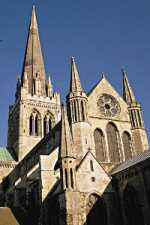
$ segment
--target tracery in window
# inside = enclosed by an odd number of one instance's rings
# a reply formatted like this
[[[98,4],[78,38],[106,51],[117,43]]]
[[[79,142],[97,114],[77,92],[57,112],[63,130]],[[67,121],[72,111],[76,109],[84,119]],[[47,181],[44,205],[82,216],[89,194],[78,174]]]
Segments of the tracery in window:
[[[124,148],[125,160],[130,159],[128,158],[132,157],[132,147],[131,138],[130,134],[126,131],[125,131],[122,136],[123,144]]]
[[[108,123],[106,130],[107,132],[108,147],[109,151],[110,161],[113,162],[119,162],[120,160],[120,142],[119,135],[118,131],[116,127],[113,123]]]
[[[43,124],[44,136],[50,132],[52,128],[52,127],[54,124],[54,118],[52,114],[48,112],[45,116],[43,122]]]
[[[31,113],[31,114],[29,118],[29,134],[33,136],[40,136],[41,134],[41,117],[39,112],[35,110]]]
[[[105,138],[103,133],[102,130],[98,129],[97,128],[94,132],[95,149],[96,151],[96,157],[98,161],[102,162],[106,161],[106,151]]]

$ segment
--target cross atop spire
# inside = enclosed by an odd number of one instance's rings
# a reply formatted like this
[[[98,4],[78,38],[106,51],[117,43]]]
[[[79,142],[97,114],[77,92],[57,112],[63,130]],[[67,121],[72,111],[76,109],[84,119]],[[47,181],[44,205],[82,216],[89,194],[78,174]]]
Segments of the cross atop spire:
[[[123,76],[123,97],[126,102],[127,102],[127,104],[137,103],[137,101],[135,97],[134,93],[131,87],[128,79],[127,72],[124,70],[122,70]]]
[[[70,129],[69,123],[68,121],[66,109],[64,105],[62,105],[61,112],[62,117],[61,120],[61,139],[60,152],[60,156],[61,158],[68,157],[74,157],[73,148],[73,142]]]
[[[27,75],[29,92],[32,93],[32,90],[34,78],[38,78],[40,80],[41,84],[41,95],[44,95],[45,93],[45,73],[44,62],[42,53],[40,40],[39,36],[38,27],[35,9],[35,6],[33,6],[32,11],[32,13],[29,28],[27,41],[25,54],[24,59],[23,69],[22,74],[22,86],[23,84],[24,76],[25,72]]]
[[[79,75],[75,61],[74,57],[71,57],[71,75],[70,88],[70,92],[83,92],[83,91],[80,80]]]

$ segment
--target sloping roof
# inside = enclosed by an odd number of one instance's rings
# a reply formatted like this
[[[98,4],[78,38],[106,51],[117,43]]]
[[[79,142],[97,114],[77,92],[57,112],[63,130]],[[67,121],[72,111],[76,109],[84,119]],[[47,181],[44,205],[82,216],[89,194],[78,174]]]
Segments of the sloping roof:
[[[0,207],[0,225],[19,225],[19,224],[11,211],[10,208],[4,207]]]
[[[14,160],[10,153],[9,152],[6,147],[0,147],[0,161],[14,161]]]
[[[142,153],[129,159],[121,164],[116,168],[112,171],[111,175],[115,174],[124,170],[137,164],[144,161],[149,158],[150,158],[150,150],[147,150]]]

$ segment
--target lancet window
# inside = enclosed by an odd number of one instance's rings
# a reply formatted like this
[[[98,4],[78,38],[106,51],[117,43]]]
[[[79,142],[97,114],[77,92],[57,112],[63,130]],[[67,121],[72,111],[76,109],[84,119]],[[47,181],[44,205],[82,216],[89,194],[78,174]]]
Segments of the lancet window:
[[[126,160],[131,157],[132,157],[132,145],[131,138],[130,134],[126,131],[125,131],[122,136],[123,144],[124,149],[125,159]]]
[[[44,128],[44,136],[50,132],[54,124],[54,119],[53,115],[52,115],[49,113],[47,113],[44,118],[43,124]]]
[[[106,151],[105,138],[103,133],[102,130],[98,129],[95,129],[94,134],[95,147],[96,153],[96,157],[99,162],[103,162],[106,161]]]
[[[41,118],[39,112],[35,111],[33,111],[30,116],[29,121],[29,134],[32,136],[40,136],[41,134]]]
[[[119,133],[116,127],[113,123],[108,123],[107,127],[106,131],[107,129],[107,135],[108,145],[109,151],[110,161],[113,162],[119,162],[120,160],[120,142]]]

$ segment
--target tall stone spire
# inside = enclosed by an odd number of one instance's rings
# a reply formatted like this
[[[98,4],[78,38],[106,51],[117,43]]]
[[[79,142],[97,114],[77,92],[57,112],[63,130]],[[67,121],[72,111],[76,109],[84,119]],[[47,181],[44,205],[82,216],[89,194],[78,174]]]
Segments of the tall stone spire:
[[[24,81],[27,80],[28,84],[28,92],[32,94],[36,94],[35,92],[37,91],[39,95],[45,95],[45,73],[44,62],[42,54],[41,46],[40,41],[38,29],[37,19],[36,17],[35,6],[33,6],[31,19],[30,22],[29,28],[27,41],[25,54],[24,59],[23,69],[22,74],[22,86],[26,85]],[[26,76],[26,79],[23,77]],[[38,85],[37,86],[37,87],[34,86]],[[36,90],[39,89],[38,91]]]
[[[70,122],[74,123],[83,121],[87,120],[87,97],[81,85],[81,84],[78,71],[76,65],[74,58],[72,56],[71,61],[71,73],[70,88],[69,93],[67,96],[67,105],[68,109],[69,121]]]
[[[71,75],[70,88],[70,92],[83,92],[83,91],[80,80],[79,75],[76,64],[74,58],[75,57],[71,57]]]
[[[128,105],[133,104],[131,103],[137,104],[137,101],[134,94],[128,79],[127,72],[124,70],[122,70],[123,76],[123,97],[126,102]]]
[[[7,146],[9,150],[15,157],[19,161],[23,159],[30,151],[43,137],[49,133],[54,126],[60,121],[60,112],[61,108],[60,101],[60,94],[53,91],[52,83],[50,79],[46,80],[44,65],[39,36],[38,27],[35,10],[35,7],[33,6],[31,19],[30,21],[27,41],[21,80],[19,78],[17,85],[15,104],[9,108],[8,133]]]
[[[69,123],[68,121],[66,109],[64,105],[62,105],[61,114],[62,115],[61,122],[61,139],[60,152],[60,156],[61,158],[68,157],[74,157],[73,146],[73,142],[70,129]]]
[[[75,63],[74,58],[71,58],[71,75],[70,90],[68,94],[66,99],[67,101],[67,108],[69,123],[71,128],[71,132],[73,139],[74,143],[77,143],[74,147],[76,155],[77,158],[80,159],[85,155],[88,150],[88,148],[92,146],[91,142],[87,144],[86,140],[91,140],[90,135],[91,135],[90,130],[90,125],[88,119],[88,98],[81,85],[81,84],[78,71]]]

